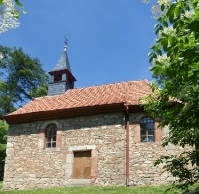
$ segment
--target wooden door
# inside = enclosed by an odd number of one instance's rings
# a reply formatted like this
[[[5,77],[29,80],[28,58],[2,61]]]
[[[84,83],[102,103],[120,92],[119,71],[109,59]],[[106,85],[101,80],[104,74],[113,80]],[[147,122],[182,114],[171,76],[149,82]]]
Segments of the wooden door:
[[[91,151],[84,151],[80,152],[74,152],[74,162],[73,175],[73,179],[90,179],[91,177]]]

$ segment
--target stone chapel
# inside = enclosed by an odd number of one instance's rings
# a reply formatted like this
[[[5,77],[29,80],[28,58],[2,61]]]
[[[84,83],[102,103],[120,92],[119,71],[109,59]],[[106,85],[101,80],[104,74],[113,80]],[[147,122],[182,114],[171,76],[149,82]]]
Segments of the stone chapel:
[[[165,148],[161,148],[162,138],[168,134],[168,128],[160,129],[157,122],[152,118],[148,117],[140,105],[139,98],[151,93],[148,80],[141,80],[122,82],[82,88],[74,88],[74,83],[76,79],[72,73],[67,54],[67,46],[65,46],[62,54],[54,69],[50,73],[50,78],[47,96],[36,98],[21,108],[3,117],[9,125],[7,144],[5,170],[3,185],[3,189],[22,189],[63,186],[90,185],[154,185],[164,184],[174,179],[166,173],[162,173],[162,166],[158,166],[154,167],[154,163],[157,158],[164,154],[172,154],[180,151],[178,147],[172,146]]]

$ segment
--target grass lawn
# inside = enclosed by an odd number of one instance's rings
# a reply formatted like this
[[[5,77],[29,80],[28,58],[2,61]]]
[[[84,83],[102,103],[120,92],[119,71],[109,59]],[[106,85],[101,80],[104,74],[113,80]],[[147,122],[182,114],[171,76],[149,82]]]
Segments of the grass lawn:
[[[68,188],[64,187],[56,188],[43,189],[27,190],[23,190],[3,191],[2,188],[2,182],[0,182],[0,194],[2,193],[7,194],[13,193],[14,194],[164,194],[167,188],[169,188],[169,186],[153,186],[133,187],[108,187],[110,186],[102,187],[97,186],[87,187],[78,187]],[[180,190],[173,190],[166,193],[175,194],[181,194]],[[196,185],[191,188],[191,190],[192,190],[199,186],[199,184]]]

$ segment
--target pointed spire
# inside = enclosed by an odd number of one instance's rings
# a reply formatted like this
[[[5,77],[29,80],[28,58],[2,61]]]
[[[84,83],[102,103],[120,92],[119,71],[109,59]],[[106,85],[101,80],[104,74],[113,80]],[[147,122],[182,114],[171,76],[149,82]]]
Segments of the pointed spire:
[[[52,71],[66,70],[67,69],[71,72],[70,66],[68,58],[67,51],[68,40],[66,36],[65,35],[65,39],[64,44],[65,42],[64,50],[58,62],[55,67]]]
[[[67,38],[65,35],[65,39],[64,44],[65,42],[64,50],[58,62],[55,67],[52,71],[48,72],[50,75],[51,76],[49,81],[48,88],[48,96],[58,95],[60,94],[64,94],[67,90],[75,88],[74,87],[74,83],[76,80],[76,78],[72,75],[69,62],[68,60],[67,49],[67,45],[68,43]]]

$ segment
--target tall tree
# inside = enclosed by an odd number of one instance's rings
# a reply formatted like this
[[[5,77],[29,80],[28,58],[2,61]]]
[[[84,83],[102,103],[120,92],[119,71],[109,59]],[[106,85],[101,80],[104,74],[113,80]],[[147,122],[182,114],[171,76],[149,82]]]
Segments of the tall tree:
[[[0,81],[0,110],[1,114],[7,114],[20,106],[25,104],[28,101],[35,97],[46,95],[47,91],[47,87],[48,76],[42,68],[42,64],[40,62],[38,58],[31,58],[28,54],[24,53],[21,48],[17,49],[18,48],[11,48],[0,46],[0,51],[3,55],[3,58],[0,63],[0,67],[1,69],[0,73],[2,77]]]
[[[159,4],[162,12],[155,27],[157,38],[156,43],[151,47],[152,51],[149,55],[152,64],[151,71],[156,82],[151,85],[154,94],[149,95],[146,99],[144,108],[150,115],[159,120],[161,127],[169,126],[170,131],[169,136],[164,139],[163,147],[171,143],[182,147],[191,146],[192,150],[188,151],[184,151],[178,155],[162,156],[155,164],[166,162],[165,169],[170,172],[173,176],[178,178],[177,181],[181,183],[180,185],[183,189],[187,189],[189,185],[197,182],[199,178],[196,167],[199,167],[199,4],[198,0],[180,0],[176,1],[164,0],[159,0]]]
[[[30,100],[35,97],[43,96],[47,94],[47,86],[48,76],[42,68],[42,66],[38,58],[31,58],[28,54],[24,53],[22,49],[3,47],[5,46],[0,46],[0,54],[1,52],[0,62],[0,116],[7,114],[13,111],[23,105]],[[3,171],[6,153],[6,138],[8,126],[7,124],[0,120],[0,180],[2,175]]]

